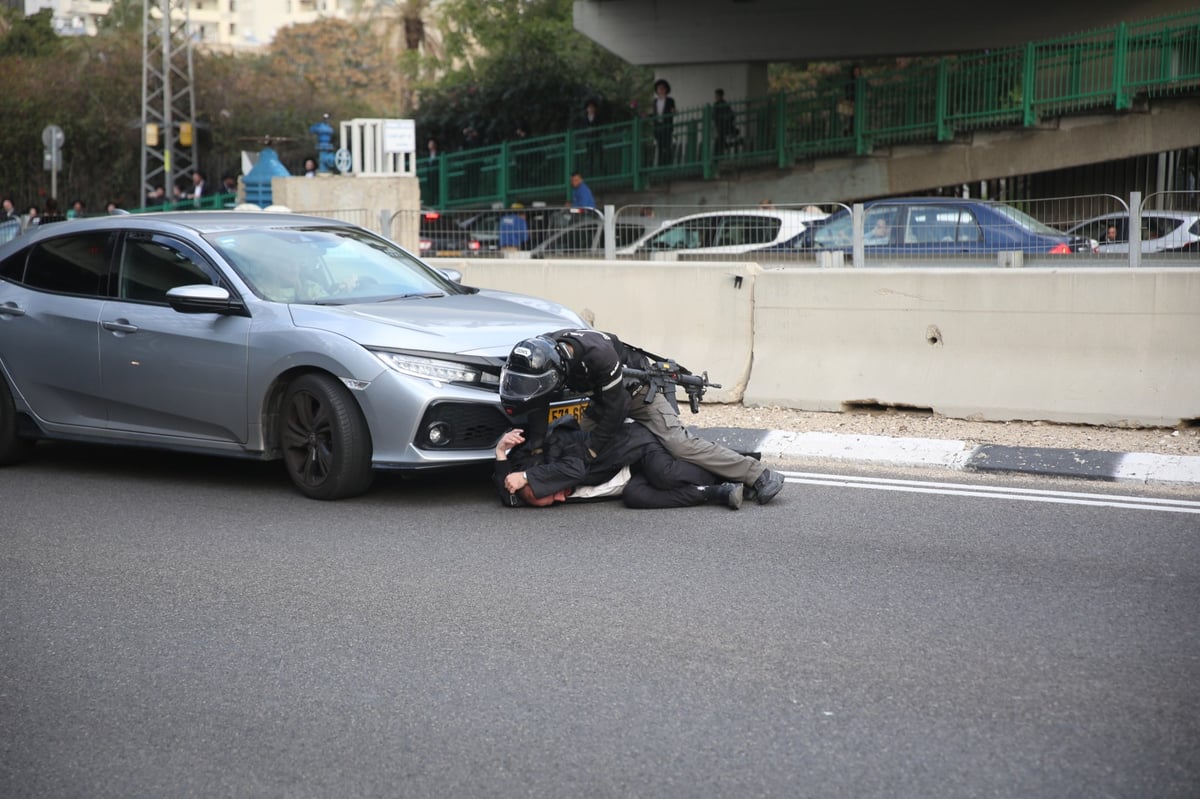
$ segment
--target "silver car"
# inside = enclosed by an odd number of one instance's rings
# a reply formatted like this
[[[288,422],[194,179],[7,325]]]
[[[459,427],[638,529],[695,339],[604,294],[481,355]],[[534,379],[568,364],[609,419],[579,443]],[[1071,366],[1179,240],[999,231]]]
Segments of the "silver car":
[[[50,226],[0,246],[0,465],[28,457],[39,437],[130,445],[281,461],[300,492],[317,500],[350,497],[368,490],[374,469],[422,469],[489,460],[507,421],[497,396],[500,367],[516,341],[555,329],[587,325],[575,313],[558,304],[522,295],[466,287],[377,235],[347,223],[300,215],[219,211],[112,216]]]

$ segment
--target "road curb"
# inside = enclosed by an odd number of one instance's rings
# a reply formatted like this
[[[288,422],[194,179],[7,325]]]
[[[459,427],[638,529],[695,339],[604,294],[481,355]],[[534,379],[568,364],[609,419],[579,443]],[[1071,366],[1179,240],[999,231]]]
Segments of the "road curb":
[[[1180,456],[1073,449],[1004,446],[991,444],[973,445],[963,441],[935,439],[733,428],[691,428],[694,433],[741,452],[754,453],[766,461],[823,460],[879,464],[908,467],[926,467],[989,473],[1020,473],[1104,481],[1172,485],[1200,485],[1200,456]]]

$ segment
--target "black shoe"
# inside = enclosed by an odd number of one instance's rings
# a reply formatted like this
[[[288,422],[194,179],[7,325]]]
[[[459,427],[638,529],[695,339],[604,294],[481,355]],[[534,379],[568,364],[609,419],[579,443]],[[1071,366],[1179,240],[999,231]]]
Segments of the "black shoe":
[[[768,469],[764,471],[752,486],[758,504],[763,505],[771,501],[782,489],[784,485],[784,478]]]
[[[740,509],[743,499],[743,486],[739,483],[724,483],[717,486],[713,487],[711,502],[725,504],[731,509],[735,510]]]

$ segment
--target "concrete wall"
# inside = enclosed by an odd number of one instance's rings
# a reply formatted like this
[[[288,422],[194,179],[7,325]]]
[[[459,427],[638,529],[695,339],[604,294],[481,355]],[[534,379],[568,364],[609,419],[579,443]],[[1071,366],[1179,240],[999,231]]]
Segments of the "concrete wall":
[[[515,259],[428,259],[433,265],[461,270],[464,284],[514,291],[552,299],[577,311],[597,328],[615,333],[630,343],[671,359],[696,372],[709,370],[711,381],[722,384],[722,389],[710,389],[705,398],[718,402],[740,402],[750,376],[754,330],[754,278],[764,271],[754,263],[669,263],[573,261],[539,261]]]
[[[322,213],[343,219],[337,209],[357,209],[366,212],[367,220],[347,219],[375,231],[380,231],[379,214],[384,211],[391,215],[404,209],[412,211],[420,208],[420,192],[417,177],[389,176],[319,175],[313,178],[297,177],[277,177],[272,179],[272,202],[299,213]],[[403,213],[398,216],[387,235],[412,252],[417,252],[419,219],[416,213]]]
[[[1117,425],[1168,426],[1200,418],[1200,267],[1112,268],[762,269],[750,263],[597,262],[441,259],[433,263],[461,270],[466,284],[513,289],[558,301],[594,318],[594,325],[708,375],[725,388],[708,394],[708,400],[836,412],[853,403],[925,408],[950,417]]]

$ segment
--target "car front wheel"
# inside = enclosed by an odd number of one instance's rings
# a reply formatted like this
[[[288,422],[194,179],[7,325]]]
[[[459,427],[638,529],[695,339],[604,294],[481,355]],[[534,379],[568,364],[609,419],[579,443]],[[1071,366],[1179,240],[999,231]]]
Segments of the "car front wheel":
[[[0,375],[0,466],[15,464],[28,458],[35,444],[33,440],[20,437],[17,432],[17,421],[13,398],[4,377]]]
[[[373,476],[371,468],[372,449],[369,432],[363,415],[346,388],[334,379],[325,375],[309,374],[297,378],[286,390],[282,411],[281,446],[288,474],[302,493],[313,499],[334,500],[360,495],[369,488]]]

